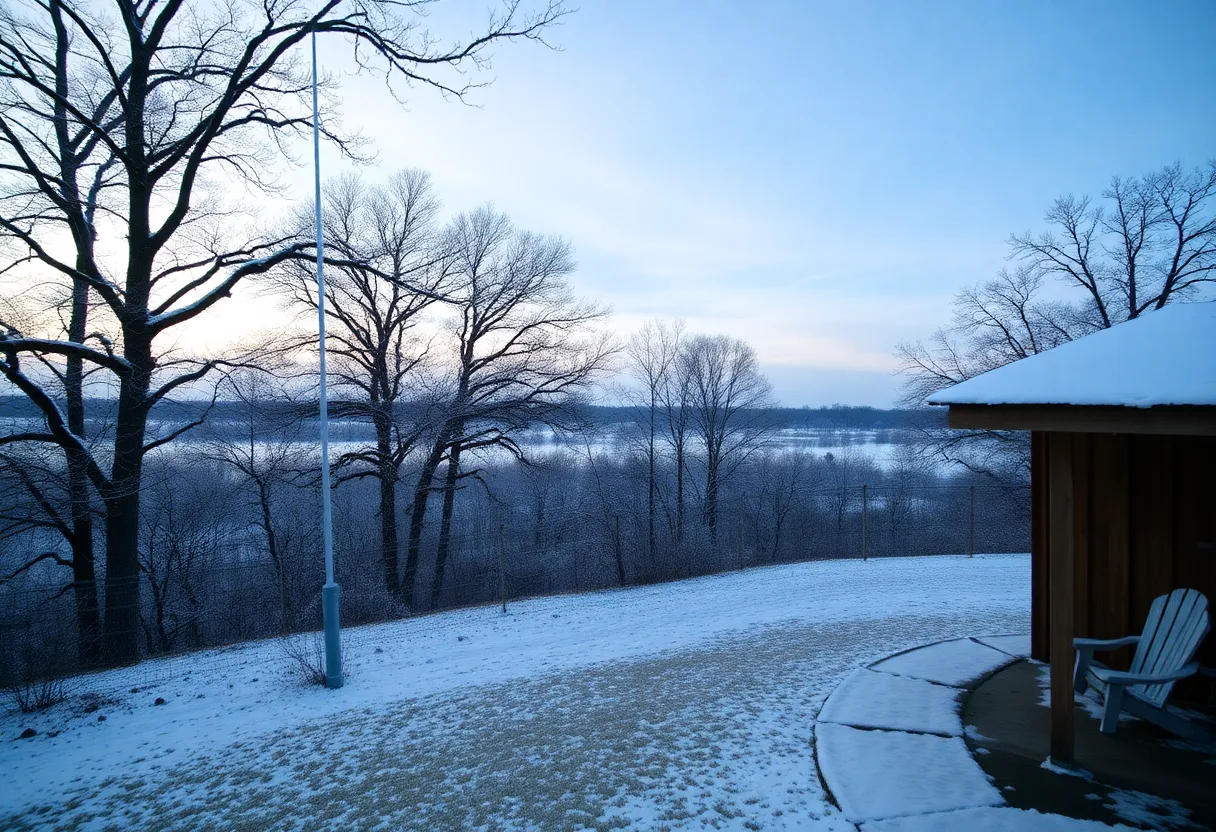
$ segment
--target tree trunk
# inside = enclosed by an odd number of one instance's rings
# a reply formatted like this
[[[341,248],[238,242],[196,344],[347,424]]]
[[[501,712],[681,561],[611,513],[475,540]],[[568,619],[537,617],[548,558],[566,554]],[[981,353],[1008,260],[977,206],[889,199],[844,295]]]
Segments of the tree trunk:
[[[676,518],[676,539],[678,544],[682,544],[684,539],[685,521],[684,469],[685,465],[683,441],[679,441],[676,446]]]
[[[449,461],[445,479],[441,526],[430,598],[431,609],[437,608],[441,597],[445,570],[451,547],[450,535],[452,518],[454,510],[454,500],[459,471],[460,445],[455,445],[449,452]]]
[[[387,414],[378,409],[374,416],[379,463],[379,507],[381,531],[381,547],[383,572],[386,589],[395,594],[400,588],[398,573],[398,535],[396,511],[396,489],[397,471],[392,462],[391,425]]]
[[[624,567],[619,515],[614,515],[614,557],[618,575],[619,586],[626,586],[626,575]]]
[[[115,665],[134,663],[139,659],[140,575],[138,558],[141,478],[147,415],[147,401],[152,365],[151,346],[148,340],[134,341],[128,336],[125,355],[135,369],[121,381],[115,430],[114,453],[110,490],[105,500],[106,532],[106,557],[104,644],[106,662]]]
[[[114,312],[119,315],[124,357],[131,368],[121,376],[117,407],[111,476],[105,500],[106,550],[104,645],[106,663],[117,665],[133,663],[139,660],[140,572],[138,560],[141,476],[152,374],[155,367],[151,344],[155,334],[149,326],[149,305],[156,251],[151,241],[151,207],[155,182],[132,176],[128,193],[127,264],[123,306]],[[148,90],[149,62],[133,45],[124,131],[129,155],[127,162],[130,171],[149,171],[144,117]]]
[[[718,458],[712,449],[707,452],[706,467],[706,492],[705,519],[709,530],[711,542],[717,543],[718,519]]]
[[[656,509],[656,434],[655,424],[657,404],[652,391],[649,415],[648,460],[648,543],[651,568],[655,569],[656,551],[655,513]]]
[[[67,450],[66,461],[72,533],[70,541],[79,658],[84,667],[96,667],[102,660],[102,631],[96,582],[91,487],[87,474],[87,457],[77,451]],[[60,17],[59,6],[51,6],[56,23],[55,84],[57,102],[54,109],[56,138],[60,162],[60,185],[65,202],[70,206],[68,222],[76,248],[75,266],[79,274],[95,274],[94,249],[96,234],[91,220],[97,204],[82,200],[79,188],[80,158],[68,135],[67,101],[69,84],[69,37]],[[64,381],[67,429],[82,441],[86,441],[83,384],[83,360],[79,357],[68,357]],[[68,325],[68,341],[83,345],[86,336],[90,294],[88,282],[78,276],[73,278]]]
[[[773,546],[771,558],[771,563],[776,563],[779,559],[781,539],[782,528],[785,519],[785,515],[779,512],[774,519],[774,527]]]
[[[73,520],[72,561],[76,624],[79,655],[83,666],[91,668],[102,663],[102,630],[93,551],[93,530],[87,495],[88,483],[84,484],[85,497],[81,498],[79,493],[80,489],[73,472],[69,471],[69,481]]]
[[[420,556],[421,539],[424,525],[425,514],[435,474],[447,443],[440,437],[435,443],[422,468],[415,488],[411,515],[406,563],[400,588],[401,596],[405,603],[412,607],[414,599],[417,572]]]
[[[87,474],[87,458],[77,451],[69,450],[66,455],[72,530],[71,538],[73,582],[79,656],[84,667],[96,667],[102,660],[101,638],[102,631],[95,572],[93,520],[90,497],[91,489]],[[83,388],[83,360],[78,357],[69,357],[66,362],[65,387],[67,425],[70,432],[84,441],[86,428]],[[83,343],[86,333],[88,306],[88,287],[84,281],[77,279],[73,284],[69,325],[69,341]]]
[[[382,564],[386,590],[395,593],[400,591],[400,583],[398,571],[398,535],[396,515],[396,477],[390,474],[380,476],[380,498]]]

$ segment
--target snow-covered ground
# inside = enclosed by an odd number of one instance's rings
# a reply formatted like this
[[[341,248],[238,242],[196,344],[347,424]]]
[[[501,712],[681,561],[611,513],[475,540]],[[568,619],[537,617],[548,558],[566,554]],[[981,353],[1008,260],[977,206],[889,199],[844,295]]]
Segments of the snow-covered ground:
[[[496,607],[467,610],[347,631],[347,685],[337,692],[305,686],[274,640],[98,674],[79,681],[70,700],[34,717],[6,705],[0,716],[0,828],[579,829],[853,829],[826,800],[812,759],[812,719],[828,693],[852,670],[909,646],[959,636],[1026,631],[1029,626],[1029,559],[1023,555],[837,561],[775,567],[643,588],[540,599],[512,605],[505,617]],[[39,732],[31,739],[15,739],[27,726]]]

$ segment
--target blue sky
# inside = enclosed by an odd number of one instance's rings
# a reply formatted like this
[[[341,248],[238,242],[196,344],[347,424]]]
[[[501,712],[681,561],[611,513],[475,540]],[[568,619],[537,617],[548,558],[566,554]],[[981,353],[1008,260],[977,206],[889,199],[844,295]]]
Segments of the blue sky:
[[[567,236],[578,254],[577,290],[612,305],[622,333],[651,317],[683,317],[694,330],[738,335],[752,341],[785,404],[859,403],[889,406],[899,387],[892,351],[899,340],[921,338],[946,321],[955,289],[988,277],[1005,264],[1007,234],[1036,227],[1053,197],[1068,192],[1099,194],[1112,174],[1139,175],[1176,160],[1195,165],[1216,154],[1216,2],[882,2],[694,3],[587,0],[551,35],[560,52],[526,44],[500,47],[487,76],[495,81],[466,107],[416,89],[402,111],[374,78],[345,78],[343,119],[374,139],[383,171],[411,165],[429,169],[450,212],[493,201],[529,229]],[[437,34],[473,30],[487,3],[446,0],[430,16]],[[341,67],[344,54],[337,43],[323,45],[322,63]],[[331,151],[323,162],[331,173],[341,164]]]

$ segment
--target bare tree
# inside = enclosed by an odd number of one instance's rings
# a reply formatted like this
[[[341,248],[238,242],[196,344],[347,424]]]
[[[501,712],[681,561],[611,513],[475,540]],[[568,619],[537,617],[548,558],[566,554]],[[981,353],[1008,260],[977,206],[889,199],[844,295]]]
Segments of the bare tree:
[[[143,579],[149,590],[145,613],[141,610],[140,618],[148,653],[167,653],[177,647],[183,632],[192,646],[201,642],[199,615],[200,601],[196,587],[204,555],[213,554],[219,544],[216,524],[198,521],[197,513],[181,505],[187,499],[168,483],[149,484],[150,504],[143,518],[140,564]]]
[[[0,581],[5,582],[44,563],[52,563],[70,570],[71,578],[59,594],[72,593],[75,611],[76,655],[85,666],[95,666],[100,659],[101,628],[93,556],[93,528],[98,506],[88,482],[78,480],[80,454],[65,454],[62,449],[50,444],[20,442],[19,437],[26,431],[21,428],[0,439],[0,472],[4,473],[0,493],[0,539],[25,538],[33,531],[43,543],[18,565],[14,565]],[[80,424],[84,436],[81,392],[78,388],[66,395],[72,421]],[[61,373],[67,382],[64,386],[71,389],[72,373]]]
[[[743,499],[754,504],[752,512],[758,545],[768,531],[770,560],[775,563],[781,558],[790,517],[805,499],[805,495],[812,487],[819,472],[813,467],[809,455],[801,451],[790,450],[777,454],[765,454],[759,457],[755,473],[756,484]]]
[[[955,297],[953,324],[934,333],[928,344],[917,342],[898,345],[902,371],[907,376],[901,401],[907,407],[921,407],[928,395],[982,373],[1054,347],[1092,329],[1078,309],[1061,302],[1043,299],[1043,275],[1024,265],[1014,271],[1002,270],[995,279],[960,291]],[[916,442],[925,456],[994,476],[1025,476],[1029,466],[1029,445],[1023,433],[1003,431],[957,431],[935,426],[916,427]]]
[[[385,586],[391,593],[399,590],[397,487],[405,460],[432,428],[428,394],[419,382],[429,345],[415,334],[426,310],[442,296],[448,270],[437,237],[438,202],[427,173],[412,168],[393,175],[382,187],[372,187],[350,176],[325,188],[326,247],[348,264],[327,273],[326,306],[330,371],[338,399],[331,408],[335,416],[366,420],[374,427],[374,445],[342,453],[335,460],[336,483],[371,477],[378,483],[382,562]],[[295,261],[274,278],[295,306],[316,310],[315,273],[312,262]],[[316,335],[306,335],[299,343],[314,346]],[[311,206],[301,216],[304,227],[311,219]]]
[[[95,67],[77,65],[67,43],[63,9],[54,5],[46,7],[55,30],[52,37],[45,31],[17,32],[23,25],[11,10],[0,10],[0,43],[11,44],[20,36],[27,47],[56,45],[53,54],[42,53],[41,80],[54,79],[57,86],[52,112],[40,114],[53,120],[53,127],[44,120],[36,137],[27,131],[39,119],[20,116],[20,109],[38,102],[20,83],[0,75],[0,102],[18,111],[5,128],[22,130],[34,152],[14,166],[16,174],[0,185],[0,204],[8,222],[25,229],[48,224],[59,227],[73,241],[75,274],[68,276],[66,291],[55,285],[43,300],[54,321],[52,335],[82,344],[87,336],[91,296],[89,284],[81,275],[98,271],[96,222],[103,195],[114,187],[119,172],[109,148],[89,126],[80,124],[71,117],[67,100],[69,75],[94,106],[93,117],[109,129],[120,128],[122,115],[115,97],[106,95]],[[101,626],[94,560],[94,496],[87,472],[88,460],[78,447],[62,448],[69,503],[55,522],[71,554],[57,562],[71,569],[80,657],[88,665],[99,663],[101,652]],[[90,369],[80,354],[68,354],[61,363],[39,360],[40,368],[61,391],[66,429],[86,441],[84,383]],[[7,246],[9,257],[0,275],[38,258],[0,223],[0,245]],[[46,166],[34,187],[19,174],[35,160]],[[0,331],[17,331],[11,308],[0,313]],[[0,129],[0,150],[13,144]],[[28,472],[27,482],[35,480],[37,472]],[[48,190],[55,200],[46,201]]]
[[[619,507],[614,500],[611,490],[605,485],[605,477],[601,475],[600,466],[589,443],[584,445],[586,465],[591,475],[593,485],[594,507],[587,512],[599,528],[602,538],[608,542],[617,585],[624,587],[627,583],[627,576],[624,559]]]
[[[683,322],[648,321],[628,340],[625,349],[629,369],[641,388],[634,397],[643,414],[644,443],[643,450],[647,464],[647,498],[648,554],[653,569],[657,554],[656,515],[659,486],[657,472],[665,395],[676,383],[673,377],[680,352]],[[683,461],[683,446],[676,449],[681,466]],[[668,413],[668,420],[675,418],[675,414]],[[683,502],[681,492],[678,502]]]
[[[255,525],[262,538],[277,579],[279,596],[280,628],[286,630],[292,626],[296,611],[294,602],[299,593],[294,585],[296,574],[290,559],[290,532],[276,516],[275,493],[298,479],[304,460],[298,441],[303,424],[299,417],[302,409],[288,396],[281,383],[261,371],[241,370],[226,377],[223,386],[235,405],[239,406],[238,418],[229,424],[218,426],[203,455],[236,473],[250,493]]]
[[[1084,292],[1082,307],[1091,327],[1104,328],[1166,305],[1173,300],[1193,297],[1216,281],[1216,159],[1203,167],[1188,171],[1176,163],[1146,176],[1129,178],[1114,177],[1103,194],[1104,204],[1070,194],[1056,199],[1044,218],[1052,230],[1036,235],[1028,232],[1010,237],[1012,255],[1031,266],[1037,274],[1058,277]]]
[[[694,335],[685,340],[683,370],[687,372],[691,403],[691,422],[705,452],[705,484],[703,516],[712,540],[717,541],[719,496],[722,485],[748,457],[762,447],[773,425],[766,412],[774,403],[769,382],[759,369],[754,348],[740,339],[723,336]]]
[[[317,7],[236,0],[223,4],[117,0],[112,11],[55,0],[6,7],[0,18],[0,163],[6,175],[0,230],[25,251],[10,267],[30,261],[74,286],[82,283],[101,300],[113,327],[99,338],[25,332],[5,321],[0,329],[0,373],[42,410],[46,428],[21,436],[21,441],[54,443],[78,457],[105,506],[106,545],[105,641],[108,661],[126,662],[138,659],[140,478],[145,454],[188,429],[149,438],[148,415],[163,399],[209,375],[217,362],[167,358],[157,344],[167,333],[214,307],[244,279],[308,253],[311,244],[261,231],[216,192],[208,199],[208,184],[235,181],[240,188],[269,190],[292,137],[309,127],[309,69],[300,52],[309,35],[341,35],[354,45],[358,65],[384,71],[389,80],[427,86],[460,97],[471,87],[459,68],[479,64],[496,41],[536,39],[564,13],[556,4],[526,15],[513,0],[478,34],[448,47],[420,28],[421,4],[368,0],[327,0]],[[83,437],[73,430],[45,382],[22,361],[23,355],[43,364],[76,359],[114,374],[118,384],[117,412],[109,460],[93,456]],[[61,128],[76,137],[81,154],[94,143],[103,153],[80,164],[95,171],[112,163],[114,173],[93,203],[64,177],[63,143],[53,137]],[[335,119],[321,122],[327,138],[350,155],[358,152],[357,136],[342,134]],[[108,268],[88,253],[99,248],[109,251]]]
[[[851,508],[855,503],[868,472],[864,455],[852,447],[847,447],[839,454],[827,453],[824,457],[825,478],[829,486],[827,498],[829,514],[832,522],[833,540],[830,554],[836,558],[854,553],[846,547],[847,527]]]
[[[915,500],[914,489],[922,482],[925,464],[923,459],[912,446],[900,446],[895,453],[887,470],[882,472],[881,508],[886,520],[887,544],[887,554],[894,555],[922,554],[912,549],[912,541],[918,537],[910,527],[913,521]]]
[[[449,376],[445,387],[442,424],[424,461],[415,489],[403,593],[408,603],[412,600],[424,518],[437,469],[446,460],[440,533],[431,593],[431,605],[438,603],[450,546],[450,529],[458,483],[479,473],[475,466],[461,469],[463,455],[495,447],[523,460],[527,457],[515,437],[529,426],[544,425],[560,429],[571,426],[570,407],[606,367],[615,350],[610,338],[595,328],[607,315],[607,309],[574,298],[567,279],[575,267],[567,241],[516,230],[506,215],[487,206],[457,217],[447,232],[454,284],[450,292],[455,314],[448,356]]]
[[[0,574],[0,585],[15,581],[22,575],[38,571],[42,564],[49,563],[70,568],[73,564],[70,556],[65,557],[57,544],[62,540],[70,543],[73,532],[70,520],[68,496],[66,492],[62,454],[54,447],[25,447],[15,446],[0,453],[0,542],[18,542],[31,551],[17,562],[4,561]],[[78,626],[78,651],[82,658],[87,654],[86,630]],[[59,594],[64,594],[74,587],[70,582],[60,588]]]
[[[1207,298],[1216,279],[1216,161],[1190,172],[1175,164],[1142,178],[1114,178],[1103,195],[1104,203],[1070,195],[1058,198],[1044,216],[1050,231],[1011,236],[1011,256],[1020,262],[1014,271],[1002,270],[996,278],[957,294],[952,324],[934,333],[928,343],[900,344],[899,354],[907,379],[902,402],[907,406],[921,406],[928,395],[979,374],[1178,301]],[[924,453],[977,472],[1003,477],[1028,475],[1029,443],[1024,434],[998,431],[950,431],[943,428],[921,429],[919,441]],[[1078,291],[1079,300],[1047,298],[1046,282],[1053,278]]]
[[[659,395],[665,430],[665,439],[669,443],[674,464],[674,517],[671,509],[667,510],[669,526],[673,527],[678,557],[682,560],[686,521],[686,483],[688,463],[688,445],[691,434],[692,402],[691,374],[688,367],[689,355],[683,347],[683,323],[672,325],[677,330],[672,333],[676,352],[673,364],[659,388]]]

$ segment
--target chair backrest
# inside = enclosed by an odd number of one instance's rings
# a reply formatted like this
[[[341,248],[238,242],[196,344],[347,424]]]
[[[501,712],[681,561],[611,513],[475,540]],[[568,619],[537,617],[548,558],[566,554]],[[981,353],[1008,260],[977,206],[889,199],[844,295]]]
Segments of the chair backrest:
[[[1191,660],[1209,629],[1208,602],[1203,594],[1193,589],[1177,589],[1167,595],[1158,596],[1151,605],[1130,669],[1130,673],[1150,675],[1176,672]],[[1164,705],[1174,685],[1174,681],[1151,685],[1135,686],[1132,690],[1143,699],[1159,707]]]

